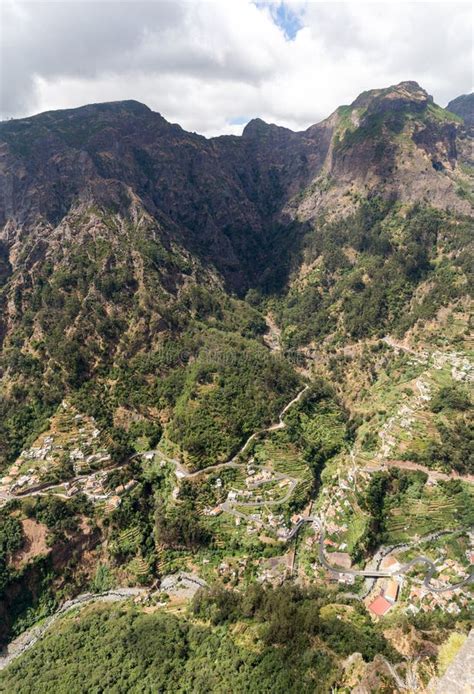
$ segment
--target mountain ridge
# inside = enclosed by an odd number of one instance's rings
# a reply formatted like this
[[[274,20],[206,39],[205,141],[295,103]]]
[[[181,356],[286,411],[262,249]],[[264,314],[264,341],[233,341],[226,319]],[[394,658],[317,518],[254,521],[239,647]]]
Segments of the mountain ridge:
[[[254,255],[256,246],[248,236],[239,234],[238,244],[245,248],[233,248],[234,228],[247,228],[262,246],[271,226],[289,218],[309,221],[329,207],[351,208],[343,199],[352,193],[396,195],[410,201],[429,194],[435,206],[451,206],[461,212],[470,212],[470,202],[456,195],[456,177],[464,177],[456,165],[457,154],[454,142],[458,126],[449,114],[436,107],[427,93],[414,82],[403,82],[393,87],[363,93],[348,107],[339,107],[329,118],[298,133],[257,119],[248,123],[241,136],[222,136],[210,139],[184,130],[138,102],[128,101],[91,105],[0,124],[0,135],[4,142],[0,154],[0,225],[16,220],[21,226],[41,216],[56,224],[73,205],[93,201],[125,211],[136,195],[149,213],[162,218],[171,226],[177,225],[190,240],[197,231],[211,243],[222,247],[218,268],[222,271],[226,255],[232,265],[239,264],[240,253]],[[331,192],[318,185],[318,176],[341,181]],[[295,206],[294,198],[311,185],[317,190]],[[426,120],[410,126],[413,110]],[[411,158],[410,166],[397,166],[404,159]],[[169,166],[174,174],[168,177]]]
[[[21,360],[27,355],[46,362],[55,402],[64,383],[82,383],[124,356],[149,349],[165,336],[186,332],[196,317],[195,300],[186,299],[192,288],[242,297],[248,292],[265,296],[286,294],[301,269],[308,242],[322,250],[327,223],[342,224],[330,249],[326,249],[327,264],[346,264],[339,246],[344,238],[354,246],[343,219],[359,219],[357,210],[368,202],[370,225],[394,214],[399,228],[411,227],[406,220],[413,205],[431,206],[449,214],[472,215],[469,167],[462,162],[470,140],[458,118],[435,105],[431,97],[413,81],[363,93],[349,106],[339,107],[329,118],[298,133],[258,120],[250,121],[241,136],[222,136],[211,139],[186,131],[134,100],[87,106],[0,124],[0,215],[1,343]],[[429,247],[408,255],[415,264],[436,252]],[[383,247],[394,254],[398,242],[385,233]],[[261,318],[247,318],[255,323],[251,338],[260,340]],[[70,340],[71,350],[57,350],[62,333]],[[380,316],[394,313],[383,305],[386,288],[381,287]],[[329,306],[316,312],[326,329]],[[12,358],[7,357],[4,382],[9,383]],[[439,214],[427,224],[439,228]],[[409,230],[410,244],[421,244]],[[23,408],[20,388],[16,407]]]
[[[158,638],[138,680],[160,683],[148,663],[163,664],[161,637],[172,650],[182,643],[183,663],[199,662],[208,688],[210,664],[232,673],[224,690],[234,690],[237,676],[244,692],[255,687],[256,646],[272,690],[277,666],[281,690],[341,687],[391,688],[382,655],[395,664],[408,653],[432,673],[431,654],[453,629],[468,629],[467,579],[472,502],[471,339],[469,309],[474,286],[472,270],[473,173],[471,129],[459,116],[442,109],[414,82],[368,91],[301,133],[253,119],[239,136],[227,135],[209,139],[172,124],[146,106],[130,100],[47,113],[0,125],[0,647],[54,611],[61,602],[85,592],[108,596],[115,587],[134,586],[118,592],[148,601],[142,643]],[[139,604],[130,612],[91,606],[29,652],[5,671],[7,687],[50,678],[49,669],[38,670],[37,662],[62,662],[61,672],[77,672],[77,628],[86,648],[81,657],[96,681],[110,679],[110,647],[128,626],[134,644],[143,615]],[[423,598],[413,556],[444,573],[423,584],[434,592]],[[199,585],[204,587],[189,604],[187,621],[168,614],[165,602],[189,598]],[[117,684],[133,665],[127,638],[113,677]],[[183,627],[212,658],[191,658]],[[182,665],[172,654],[163,676],[168,684],[171,664],[182,684]],[[386,601],[389,613],[381,623],[368,614]],[[362,575],[375,569],[385,583],[362,584]],[[399,591],[393,562],[409,570]],[[309,519],[318,519],[320,551],[315,534],[304,530]],[[378,591],[396,587],[392,605]],[[213,639],[226,651],[216,659]]]

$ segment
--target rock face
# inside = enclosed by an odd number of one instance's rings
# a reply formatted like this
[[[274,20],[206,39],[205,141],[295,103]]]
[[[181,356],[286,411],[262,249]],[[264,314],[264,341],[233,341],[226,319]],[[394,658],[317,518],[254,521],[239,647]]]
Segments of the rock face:
[[[334,125],[331,143],[321,173],[296,208],[303,219],[312,219],[323,209],[336,209],[340,212],[352,209],[355,198],[377,193],[406,202],[422,201],[441,208],[449,207],[468,214],[473,206],[457,194],[457,178],[463,179],[464,175],[458,165],[457,140],[465,134],[452,115],[434,104],[432,98],[414,82],[403,82],[395,86],[363,93],[349,106],[341,106],[329,120]]]
[[[447,106],[447,110],[461,117],[467,126],[474,126],[474,93],[469,93],[471,94],[462,95],[449,102]]]
[[[242,291],[252,284],[268,264],[275,241],[275,230],[297,218],[306,222],[336,204],[340,212],[351,206],[349,195],[377,193],[412,201],[427,198],[432,205],[468,212],[471,204],[456,194],[458,125],[449,114],[433,104],[432,98],[414,82],[403,82],[397,86],[363,93],[350,106],[340,107],[329,119],[298,133],[256,119],[247,125],[241,137],[227,136],[208,139],[173,125],[141,103],[130,101],[90,105],[75,109],[46,113],[0,124],[0,239],[3,243],[0,259],[0,277],[9,263],[8,250],[17,236],[27,234],[40,220],[55,228],[71,210],[93,204],[127,214],[135,207],[142,208],[195,256],[213,264],[231,288]]]
[[[473,196],[469,189],[473,138],[459,118],[435,105],[431,97],[414,81],[363,93],[350,105],[338,108],[329,118],[299,133],[255,119],[248,124],[240,137],[225,136],[208,139],[170,123],[138,101],[123,101],[52,112],[0,124],[0,462],[18,454],[32,425],[49,416],[65,394],[92,382],[108,388],[115,379],[105,379],[106,370],[158,349],[163,341],[183,339],[182,350],[192,361],[201,350],[202,319],[217,327],[227,315],[225,328],[258,341],[264,328],[256,308],[260,292],[285,294],[291,272],[297,274],[304,264],[304,250],[308,237],[317,235],[323,218],[329,223],[352,212],[370,197],[400,202],[401,214],[414,203],[471,215]],[[176,380],[159,400],[172,408],[183,384]],[[254,304],[231,304],[252,289]],[[121,387],[116,405],[122,405],[129,385]],[[328,252],[335,271],[342,255]],[[163,356],[160,379],[171,369]],[[327,306],[319,315],[326,326],[329,314]],[[234,310],[239,314],[232,324],[227,316]]]
[[[437,681],[431,682],[429,690],[435,694],[469,694],[472,690],[472,684],[474,680],[474,630],[471,630],[470,634],[465,642],[443,676]]]
[[[3,239],[9,244],[13,227],[30,228],[40,219],[57,226],[69,211],[86,204],[95,204],[127,214],[131,206],[137,204],[166,228],[193,253],[211,260],[233,288],[241,288],[262,265],[269,232],[285,200],[309,181],[321,167],[329,144],[329,137],[318,137],[318,132],[296,133],[257,120],[249,123],[242,137],[222,137],[209,140],[171,124],[142,104],[128,101],[87,106],[78,109],[48,113],[31,118],[2,124],[0,128],[0,225],[3,229]],[[249,274],[246,281],[242,268]]]

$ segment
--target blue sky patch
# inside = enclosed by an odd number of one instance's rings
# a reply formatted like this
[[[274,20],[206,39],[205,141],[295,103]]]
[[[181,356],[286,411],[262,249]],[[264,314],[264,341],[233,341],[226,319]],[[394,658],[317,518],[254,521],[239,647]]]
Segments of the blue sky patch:
[[[283,32],[287,40],[293,40],[298,32],[303,26],[300,16],[283,2],[278,3],[272,2],[256,2],[256,7],[267,7],[270,11],[273,21]]]
[[[248,116],[237,116],[227,121],[232,125],[242,125],[247,123],[250,119]]]

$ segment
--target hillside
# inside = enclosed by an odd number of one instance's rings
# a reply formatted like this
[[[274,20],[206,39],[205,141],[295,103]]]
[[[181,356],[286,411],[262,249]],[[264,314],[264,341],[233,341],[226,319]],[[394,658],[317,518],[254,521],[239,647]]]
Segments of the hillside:
[[[0,644],[7,643],[74,596],[130,587],[151,613],[88,612],[82,628],[107,650],[102,627],[108,621],[117,631],[125,619],[139,640],[156,622],[173,636],[168,670],[177,673],[186,650],[189,692],[210,663],[205,645],[222,638],[223,660],[240,661],[243,667],[212,671],[216,686],[248,691],[251,668],[277,668],[281,690],[291,689],[284,670],[297,651],[280,647],[294,639],[301,649],[292,671],[307,692],[371,681],[382,691],[393,691],[393,674],[381,659],[424,658],[419,677],[426,682],[435,653],[451,632],[467,630],[470,589],[473,460],[472,455],[472,231],[474,203],[470,96],[459,97],[442,110],[417,83],[406,82],[369,91],[301,133],[257,120],[249,121],[241,136],[204,137],[185,131],[136,101],[97,104],[0,123]],[[6,686],[14,686],[43,653],[61,653],[73,678],[71,616],[6,674]],[[402,568],[393,608],[382,625],[372,619],[370,605],[385,594],[393,575],[382,566],[386,555]],[[128,667],[115,663],[114,677],[130,683]],[[259,583],[284,587],[261,595],[252,592]],[[290,631],[294,618],[305,625],[301,635]],[[282,624],[263,625],[274,609]],[[46,690],[49,674],[41,671],[41,686]],[[173,577],[184,575],[184,594]],[[429,641],[428,656],[419,646]]]

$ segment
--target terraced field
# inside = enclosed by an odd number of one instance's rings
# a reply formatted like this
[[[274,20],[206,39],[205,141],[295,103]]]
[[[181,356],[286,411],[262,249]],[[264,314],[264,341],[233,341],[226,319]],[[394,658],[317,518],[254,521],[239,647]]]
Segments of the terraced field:
[[[465,486],[462,494],[451,497],[444,494],[437,486],[431,488],[427,488],[420,500],[405,499],[399,507],[391,510],[386,522],[386,528],[389,542],[403,542],[428,533],[443,530],[457,529],[461,527],[471,527],[474,523],[474,494],[471,489]]]

